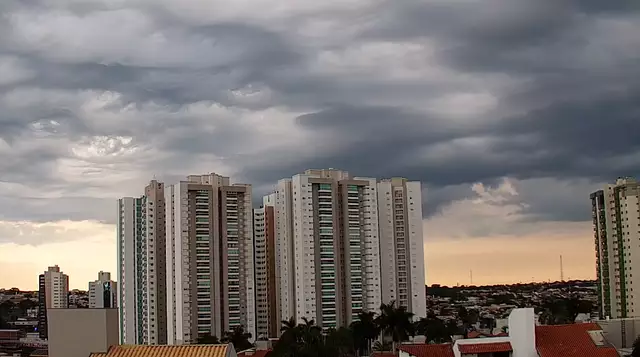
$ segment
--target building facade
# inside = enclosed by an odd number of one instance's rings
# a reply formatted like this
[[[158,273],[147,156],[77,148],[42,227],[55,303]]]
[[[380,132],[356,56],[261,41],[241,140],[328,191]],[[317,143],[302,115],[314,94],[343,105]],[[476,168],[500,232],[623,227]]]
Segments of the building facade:
[[[122,344],[167,344],[166,272],[165,219],[164,184],[153,179],[145,189],[145,194],[138,198],[128,197],[118,200],[118,283],[117,287],[120,315],[120,336]]]
[[[422,210],[422,191],[420,182],[410,182],[403,178],[382,179],[377,185],[378,193],[378,201],[381,257],[382,299],[385,304],[395,300],[397,305],[407,307],[408,311],[413,313],[416,318],[427,316],[426,300]]]
[[[49,309],[66,309],[69,305],[68,301],[69,291],[69,277],[60,270],[59,266],[56,265],[47,269],[44,273],[39,276],[39,292],[38,296],[39,300],[38,319],[38,331],[41,338],[46,339],[48,336],[48,323],[47,316]]]
[[[113,346],[119,345],[118,316],[118,309],[50,309],[48,317],[50,321],[49,329],[48,356],[81,357],[86,357],[94,353],[105,353]]]
[[[640,277],[640,264],[636,264],[640,256],[640,183],[632,178],[619,178],[615,184],[606,185],[605,189],[591,194],[593,227],[597,265],[597,274],[600,312],[601,318],[617,318],[640,317],[640,295],[634,293],[634,288],[640,292],[640,281],[632,276]]]
[[[118,304],[118,296],[117,283],[111,280],[111,273],[99,271],[98,276],[98,280],[89,283],[89,287],[88,291],[89,295],[89,308],[117,308]]]
[[[376,180],[367,178],[351,178],[347,172],[329,169],[325,170],[308,170],[289,179],[280,180],[275,195],[275,218],[277,281],[277,290],[281,293],[278,308],[279,319],[314,319],[320,327],[329,328],[349,325],[362,310],[376,310],[381,304],[381,294]]]
[[[254,210],[254,239],[255,261],[256,303],[256,339],[274,338],[279,336],[280,325],[280,321],[277,314],[278,294],[276,290],[275,235],[275,211],[274,207],[275,199],[275,193],[264,197],[262,207]]]
[[[236,184],[230,185],[229,178],[215,174],[189,176],[186,180],[166,188],[166,203],[167,290],[168,328],[168,344],[182,345],[196,343],[199,336],[208,335],[220,336],[238,326],[243,326],[246,331],[256,336],[253,229],[251,185]]]

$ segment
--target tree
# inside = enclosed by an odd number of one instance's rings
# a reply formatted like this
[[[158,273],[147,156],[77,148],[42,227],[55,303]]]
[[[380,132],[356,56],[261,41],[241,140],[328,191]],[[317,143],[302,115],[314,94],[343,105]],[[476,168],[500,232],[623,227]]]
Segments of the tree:
[[[542,306],[542,311],[539,317],[540,323],[548,325],[569,324],[573,324],[579,313],[590,313],[593,309],[593,304],[590,302],[582,300],[576,297],[573,297],[569,299],[558,299],[546,301]]]
[[[396,307],[395,301],[392,301],[388,304],[382,304],[380,307],[380,315],[376,318],[376,322],[384,336],[390,336],[393,342],[393,349],[394,353],[396,344],[408,340],[410,336],[414,336],[414,327],[412,322],[413,314],[407,311],[405,306],[400,306]]]
[[[360,352],[369,356],[371,347],[371,342],[380,335],[380,330],[375,321],[376,317],[374,312],[364,311],[358,314],[358,319],[350,324],[350,328],[352,332],[355,347]]]
[[[295,320],[292,316],[289,320],[282,320],[281,323],[282,325],[280,331],[282,332],[286,332],[287,330],[294,329],[297,325]]]
[[[225,332],[221,342],[228,343],[232,343],[236,351],[243,351],[252,348],[253,344],[248,340],[252,337],[251,333],[246,332],[243,326],[236,326],[230,331]]]
[[[341,357],[354,356],[356,351],[354,344],[353,334],[351,329],[344,327],[342,327],[336,330],[332,328],[328,331],[324,343],[324,352],[321,356],[336,357]]]
[[[633,349],[631,354],[630,357],[640,357],[640,336],[638,336],[634,342],[633,345]]]
[[[197,342],[199,344],[220,344],[220,339],[219,341],[218,337],[206,334],[203,334],[199,336]]]
[[[388,352],[392,351],[393,347],[393,344],[390,342],[386,342],[376,341],[373,345],[373,350],[379,352]]]
[[[435,343],[442,343],[451,341],[451,336],[445,322],[436,317],[432,312],[426,318],[422,318],[414,324],[415,333],[419,335],[424,335],[427,339],[428,342]]]

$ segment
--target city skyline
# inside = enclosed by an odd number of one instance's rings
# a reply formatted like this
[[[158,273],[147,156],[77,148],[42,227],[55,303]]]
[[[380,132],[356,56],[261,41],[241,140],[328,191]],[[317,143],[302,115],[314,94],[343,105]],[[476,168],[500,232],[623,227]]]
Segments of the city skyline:
[[[536,281],[560,280],[560,272],[557,252],[549,253],[547,248],[540,249],[540,265],[548,266],[546,270],[532,269],[529,274],[516,269],[509,279],[494,278],[495,271],[503,271],[513,255],[513,261],[520,261],[536,248],[513,245],[503,245],[509,243],[509,236],[504,236],[492,244],[487,244],[486,239],[448,239],[434,235],[430,237],[427,232],[432,231],[448,223],[440,221],[447,216],[443,216],[441,220],[434,220],[431,224],[423,220],[425,236],[425,269],[428,285],[437,284],[453,286],[457,284],[466,285],[470,283],[469,272],[474,271],[473,283],[477,285],[502,284]],[[596,260],[591,246],[586,249],[578,249],[570,242],[573,232],[583,229],[586,234],[593,234],[590,225],[576,223],[569,229],[554,230],[550,240],[547,236],[546,244],[559,246],[559,252],[565,256],[565,278],[595,279],[595,269],[588,270]],[[512,195],[514,189],[509,181],[505,180],[496,188],[486,188],[481,185],[475,185],[473,190],[478,193],[478,200],[486,199],[489,203],[500,200],[503,195]],[[446,261],[456,255],[455,248],[463,244],[475,246],[476,256],[467,255],[468,262],[467,266],[458,264],[454,268],[455,274],[447,274],[446,270],[450,271],[452,267]],[[70,274],[70,288],[85,290],[88,281],[80,282],[72,278],[76,276],[91,276],[96,274],[87,272],[86,263],[74,257],[68,260],[60,260],[80,266],[83,273]],[[483,261],[483,256],[492,250],[506,258],[503,264]],[[101,266],[97,264],[95,270],[118,271],[110,254],[100,257],[109,263]],[[106,244],[115,246],[115,234],[104,230],[101,242],[112,241]],[[525,241],[540,240],[529,233],[520,239]],[[146,187],[147,194],[153,185],[155,181]],[[49,265],[65,265],[56,263],[55,259]],[[477,200],[468,204],[479,204]],[[255,209],[260,205],[254,203]],[[480,204],[479,208],[487,208]],[[35,263],[35,269],[40,269]],[[104,265],[109,267],[103,270]]]
[[[472,269],[475,284],[560,279],[558,256],[564,256],[565,277],[595,278],[595,257],[589,195],[621,176],[640,177],[639,105],[640,101],[640,10],[633,1],[444,0],[248,1],[152,0],[118,1],[93,0],[0,0],[0,39],[0,285],[37,289],[37,275],[56,263],[70,276],[71,287],[85,289],[98,270],[117,272],[115,235],[118,218],[112,202],[119,197],[140,197],[139,189],[154,178],[167,184],[177,182],[184,174],[213,172],[251,184],[254,198],[273,192],[277,181],[312,168],[338,168],[363,177],[403,177],[424,184],[423,231],[427,283],[466,284]]]

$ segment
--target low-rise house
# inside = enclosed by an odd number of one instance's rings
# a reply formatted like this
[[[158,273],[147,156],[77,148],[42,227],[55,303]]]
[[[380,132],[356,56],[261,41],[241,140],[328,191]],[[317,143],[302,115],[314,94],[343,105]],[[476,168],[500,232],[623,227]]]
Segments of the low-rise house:
[[[398,347],[398,357],[618,357],[619,355],[614,346],[607,342],[599,325],[595,323],[547,326],[537,326],[533,309],[514,309],[509,318],[509,335],[497,337],[483,337],[457,340],[451,344],[430,345],[424,344],[403,344]]]

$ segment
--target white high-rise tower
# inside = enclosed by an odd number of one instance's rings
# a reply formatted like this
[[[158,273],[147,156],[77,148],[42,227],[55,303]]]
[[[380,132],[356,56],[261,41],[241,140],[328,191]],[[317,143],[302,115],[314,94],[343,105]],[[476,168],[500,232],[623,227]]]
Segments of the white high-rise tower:
[[[166,306],[166,272],[165,221],[164,184],[153,180],[145,189],[145,194],[138,198],[128,197],[118,200],[118,293],[120,316],[120,339],[123,344],[167,344],[166,327],[167,323]]]
[[[166,233],[167,273],[168,344],[191,344],[197,342],[198,337],[211,335],[220,337],[226,331],[241,326],[255,338],[256,334],[253,229],[251,186],[242,184],[229,184],[229,178],[214,174],[189,176],[187,180],[168,187],[166,191]]]
[[[640,258],[640,196],[640,183],[632,178],[620,178],[613,184],[608,185],[602,190],[596,191],[590,195],[592,203],[592,214],[596,252],[600,318],[617,318],[640,317],[640,310],[634,311],[640,304],[640,295],[634,293],[634,289],[640,291],[640,281],[633,276],[640,277],[640,264],[637,263]]]

